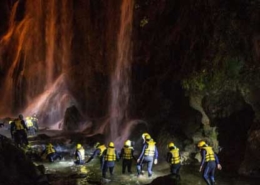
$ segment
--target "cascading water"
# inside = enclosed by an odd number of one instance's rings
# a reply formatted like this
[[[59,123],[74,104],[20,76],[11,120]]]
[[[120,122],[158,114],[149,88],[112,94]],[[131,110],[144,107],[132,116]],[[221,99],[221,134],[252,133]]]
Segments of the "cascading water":
[[[122,128],[128,120],[128,111],[130,88],[130,75],[132,55],[132,48],[131,35],[132,31],[133,11],[133,0],[123,0],[121,7],[121,17],[120,26],[117,43],[117,57],[116,61],[115,70],[111,78],[111,94],[110,117],[110,133],[109,140],[114,141],[120,142],[122,140],[127,138],[129,136],[125,135],[122,139],[122,132],[123,132]]]
[[[0,115],[10,115],[11,112],[20,111],[27,107],[25,114],[38,112],[41,109],[45,110],[49,108],[49,112],[41,115],[46,125],[52,124],[53,119],[46,119],[54,116],[56,121],[62,119],[63,113],[52,111],[51,107],[60,107],[57,105],[62,103],[64,109],[71,104],[72,99],[66,90],[66,79],[64,74],[67,72],[70,64],[70,56],[72,37],[73,1],[69,0],[27,0],[25,3],[18,1],[13,6],[9,25],[9,29],[0,41],[1,55],[1,64],[6,72],[3,79],[5,90],[0,93],[0,100],[2,105],[0,111]],[[62,80],[63,85],[57,86],[63,89],[56,89],[56,93],[52,91],[54,84],[60,84]],[[64,96],[68,97],[67,104],[61,100]],[[42,101],[38,98],[45,97],[47,93],[49,98]],[[24,6],[24,12],[18,11],[19,6]],[[52,98],[57,96],[58,91],[60,94],[60,98]],[[46,108],[39,108],[39,102],[42,102],[40,106]],[[32,106],[37,104],[37,108]],[[53,92],[53,95],[48,93]]]

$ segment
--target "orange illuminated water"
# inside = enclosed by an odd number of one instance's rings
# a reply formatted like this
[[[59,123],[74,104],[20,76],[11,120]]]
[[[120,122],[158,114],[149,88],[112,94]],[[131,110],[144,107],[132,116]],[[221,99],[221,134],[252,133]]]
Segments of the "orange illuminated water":
[[[4,88],[0,92],[0,98],[1,104],[0,111],[0,115],[11,116],[17,115],[10,115],[14,112],[21,112],[27,114],[32,113],[36,113],[41,110],[35,108],[35,105],[45,101],[45,106],[48,105],[44,110],[49,109],[47,114],[51,114],[52,119],[43,119],[47,121],[61,120],[65,112],[53,110],[58,107],[64,106],[61,111],[67,110],[64,104],[63,96],[56,98],[46,98],[46,94],[49,97],[55,97],[55,94],[51,95],[50,93],[58,93],[52,91],[53,85],[62,80],[65,85],[66,81],[63,75],[69,70],[71,56],[71,44],[73,35],[72,31],[73,9],[73,1],[69,0],[26,0],[23,16],[21,17],[21,10],[18,11],[20,5],[18,0],[14,5],[10,14],[9,28],[6,34],[0,39],[0,61],[2,66],[4,66],[6,73],[3,77]],[[58,89],[60,94],[66,91],[64,84],[63,89]],[[8,57],[2,57],[2,55]]]
[[[123,134],[120,128],[124,127],[128,119],[128,115],[130,88],[130,78],[132,55],[132,48],[131,35],[132,31],[133,11],[133,0],[123,0],[121,7],[121,17],[120,26],[117,43],[117,54],[116,67],[114,72],[111,78],[111,94],[110,117],[110,135],[109,140],[114,141],[123,136],[127,138],[127,135]]]

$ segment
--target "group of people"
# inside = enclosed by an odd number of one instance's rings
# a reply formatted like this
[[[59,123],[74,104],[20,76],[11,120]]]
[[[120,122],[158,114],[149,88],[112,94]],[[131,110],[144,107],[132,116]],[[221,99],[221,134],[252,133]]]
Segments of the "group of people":
[[[144,164],[147,164],[148,177],[152,177],[153,172],[152,171],[153,164],[157,164],[158,160],[158,151],[156,145],[156,143],[148,133],[142,134],[143,142],[142,149],[140,154],[137,159],[134,155],[134,149],[131,141],[129,140],[125,141],[123,148],[121,150],[120,155],[117,151],[113,142],[109,142],[108,147],[98,142],[94,145],[95,150],[91,156],[86,162],[85,157],[85,151],[84,147],[80,144],[76,144],[75,157],[75,164],[80,165],[85,164],[91,162],[94,158],[98,156],[100,161],[100,168],[102,171],[102,177],[106,179],[106,174],[108,169],[112,177],[116,160],[117,161],[122,160],[122,173],[125,174],[127,169],[127,173],[132,173],[132,164],[134,159],[137,163],[137,177],[143,176],[143,168]],[[221,166],[218,158],[211,147],[204,141],[200,141],[197,146],[200,150],[201,156],[202,158],[199,171],[203,173],[203,178],[207,185],[214,185],[215,181],[214,176],[216,168],[221,170]],[[27,133],[31,128],[31,133],[34,134],[38,127],[38,125],[33,123],[38,121],[35,115],[27,120],[30,120],[28,125],[23,119],[23,115],[19,115],[18,118],[14,119],[11,123],[10,132],[11,130],[11,135],[17,145],[19,146],[23,144],[28,145]],[[167,161],[170,165],[170,173],[176,180],[180,180],[181,157],[180,152],[173,142],[169,142],[167,147],[168,149],[167,157]],[[57,152],[52,144],[48,143],[45,148],[41,155],[44,156],[51,162],[55,161],[57,159],[62,159],[62,156]]]
[[[21,113],[16,119],[10,121],[10,130],[11,136],[14,140],[15,144],[20,147],[29,145],[28,144],[28,134],[31,135],[35,135],[35,133],[38,129],[38,120],[35,113],[32,117],[27,117],[25,122]]]
[[[99,157],[100,161],[100,168],[102,171],[102,177],[106,179],[106,173],[109,168],[110,175],[113,176],[113,172],[116,160],[122,159],[122,174],[126,174],[126,170],[130,173],[132,173],[132,164],[133,160],[137,160],[137,177],[143,176],[142,170],[144,164],[147,164],[148,177],[152,177],[152,170],[153,164],[158,164],[158,151],[156,146],[156,142],[151,138],[150,134],[144,133],[142,136],[144,142],[143,143],[142,150],[137,159],[134,155],[134,149],[132,145],[130,139],[125,142],[120,154],[120,156],[116,150],[113,142],[110,142],[107,147],[99,142],[94,145],[95,149],[93,153],[89,159],[85,162],[85,151],[83,147],[79,144],[77,145],[75,155],[76,160],[74,164],[83,164],[88,163],[97,156]],[[218,156],[214,152],[212,148],[204,141],[200,141],[197,145],[198,149],[200,149],[201,156],[202,158],[199,171],[203,173],[203,178],[207,185],[215,185],[215,179],[214,177],[216,168],[220,170],[222,168],[219,162]],[[181,156],[179,149],[173,142],[169,142],[167,148],[168,148],[167,157],[167,161],[170,165],[170,172],[173,178],[180,181]]]

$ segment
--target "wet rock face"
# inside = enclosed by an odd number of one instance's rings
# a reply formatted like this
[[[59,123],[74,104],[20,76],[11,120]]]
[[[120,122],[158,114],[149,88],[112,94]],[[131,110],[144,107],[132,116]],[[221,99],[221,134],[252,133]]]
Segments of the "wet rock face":
[[[14,146],[12,142],[4,136],[0,135],[0,176],[1,176],[0,180],[0,184],[6,184],[4,185],[15,184],[37,184],[37,179],[39,172],[31,161],[27,158],[22,150]]]

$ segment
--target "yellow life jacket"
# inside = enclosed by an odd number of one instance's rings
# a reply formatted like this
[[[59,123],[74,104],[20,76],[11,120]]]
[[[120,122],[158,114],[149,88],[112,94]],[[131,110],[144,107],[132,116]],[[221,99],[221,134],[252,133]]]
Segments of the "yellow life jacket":
[[[52,154],[50,153],[55,153],[55,151],[52,145],[48,145],[46,148],[46,151],[47,155]]]
[[[25,129],[23,125],[22,124],[21,120],[20,119],[16,119],[18,120],[15,120],[15,129],[18,130],[24,130]]]
[[[175,149],[170,150],[171,155],[172,153],[171,164],[179,164],[180,163],[180,159],[179,150],[178,148],[173,148]]]
[[[33,127],[33,122],[31,117],[27,117],[26,120],[27,127]]]
[[[123,159],[132,159],[133,158],[132,155],[132,147],[124,147],[123,150],[124,148]]]
[[[78,158],[78,156],[77,156],[77,160],[84,160],[85,158],[85,151],[83,147],[82,147],[79,149],[78,150],[81,156],[81,159]]]
[[[211,161],[215,161],[214,151],[213,151],[212,147],[208,146],[207,147],[203,147],[204,150],[205,148],[206,152],[205,161],[207,162]]]
[[[152,141],[150,141],[146,143],[148,144],[148,145],[146,149],[145,150],[144,155],[147,156],[152,156],[153,157],[155,153],[155,146],[156,142]]]
[[[115,161],[116,159],[116,157],[115,148],[109,148],[108,147],[107,152],[105,156],[105,161]]]
[[[101,157],[103,153],[106,148],[106,146],[105,145],[101,145],[96,148],[100,149],[99,157]]]

